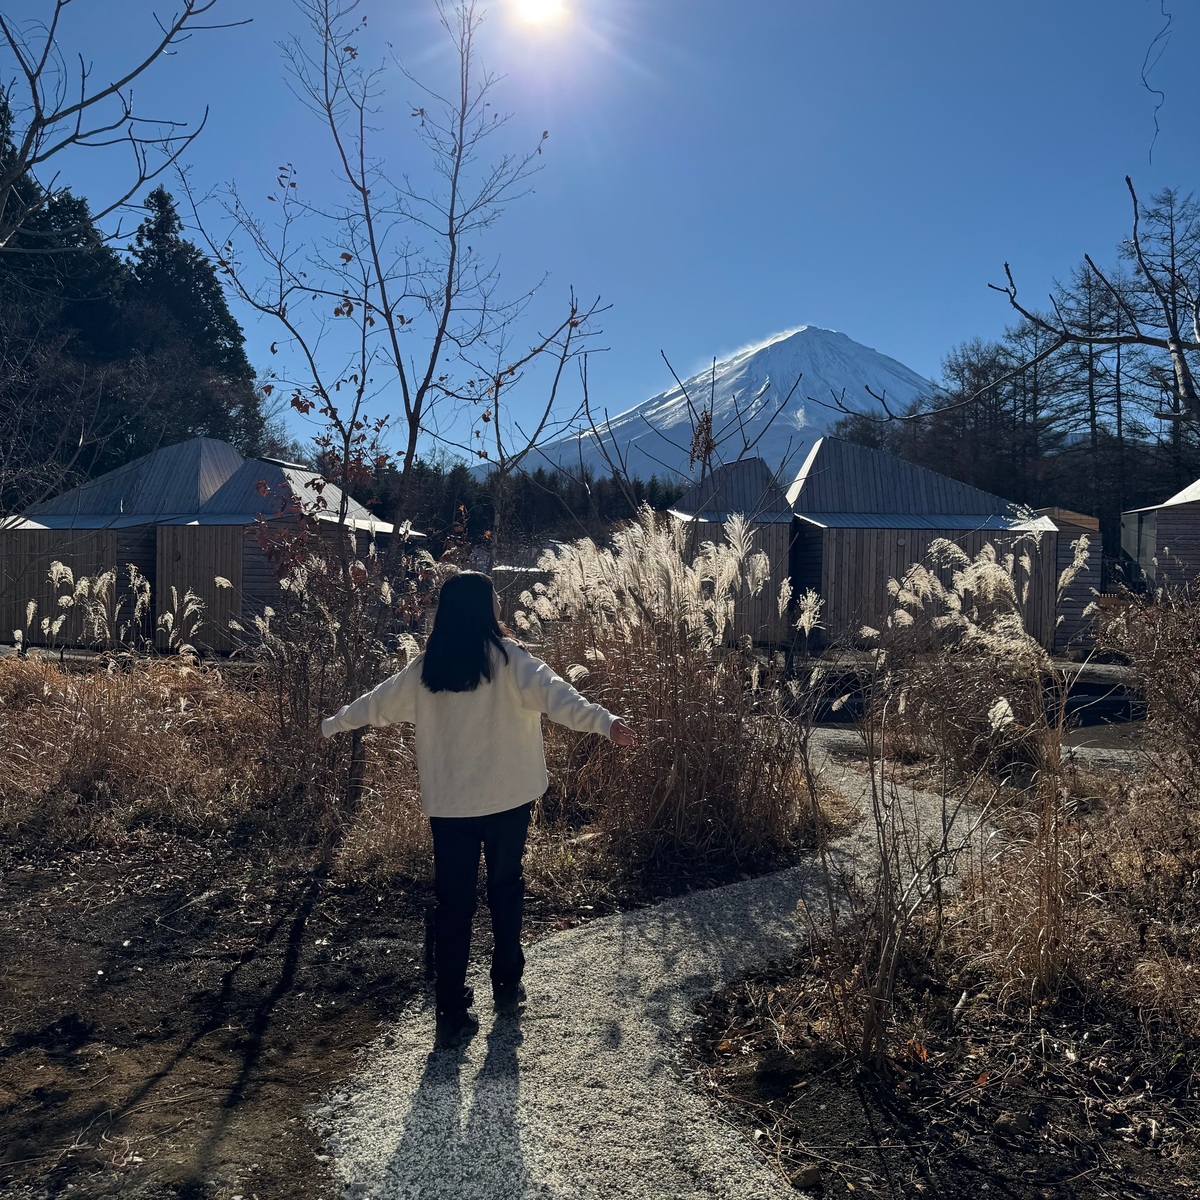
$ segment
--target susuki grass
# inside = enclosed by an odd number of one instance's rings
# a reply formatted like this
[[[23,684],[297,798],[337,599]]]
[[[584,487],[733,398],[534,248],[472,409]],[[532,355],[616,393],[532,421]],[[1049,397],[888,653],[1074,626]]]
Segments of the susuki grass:
[[[1154,1044],[1200,1038],[1200,987],[1195,960],[1200,911],[1200,722],[1196,717],[1200,603],[1183,591],[1132,605],[1108,622],[1102,648],[1134,663],[1148,708],[1144,767],[1123,784],[1076,778],[1066,757],[1063,693],[1052,662],[1023,628],[1020,560],[1030,547],[969,558],[944,544],[935,559],[894,582],[892,618],[877,635],[867,679],[863,729],[871,774],[871,822],[883,871],[847,891],[831,868],[828,879],[842,955],[830,954],[842,1030],[874,1062],[894,1037],[891,989],[910,961],[990,981],[1004,1004],[1052,1002],[1065,989],[1119,997],[1138,1011]],[[778,862],[796,848],[820,843],[825,819],[814,798],[809,716],[817,708],[825,667],[808,661],[796,677],[738,634],[740,612],[770,589],[805,638],[819,619],[819,597],[793,598],[753,550],[744,521],[730,521],[724,544],[689,547],[687,529],[644,512],[603,547],[585,539],[543,556],[548,582],[525,595],[518,633],[590,696],[631,720],[641,739],[631,751],[548,726],[551,788],[539,806],[527,865],[533,891],[566,900],[602,894],[619,874],[682,865],[705,872]],[[410,732],[375,730],[362,737],[354,805],[345,803],[353,749],[317,738],[314,719],[346,698],[337,618],[319,590],[296,575],[278,612],[261,614],[246,661],[213,668],[186,656],[143,658],[121,653],[75,669],[41,658],[0,658],[0,838],[41,847],[120,844],[147,831],[190,838],[225,836],[278,854],[320,846],[347,878],[422,877],[429,871],[428,825],[421,816]],[[920,757],[944,807],[939,830],[906,825],[893,764]],[[73,603],[95,607],[98,637],[124,619],[109,588],[72,582]],[[381,591],[375,608],[397,609],[391,593]],[[380,650],[379,672],[398,665]]]
[[[519,631],[540,643],[539,650],[598,702],[627,717],[639,732],[639,744],[629,752],[555,732],[551,741],[558,784],[548,803],[568,820],[593,821],[637,861],[767,860],[816,836],[807,787],[797,752],[803,729],[787,713],[789,695],[775,667],[734,631],[740,606],[772,585],[767,556],[752,551],[747,522],[736,516],[727,524],[724,544],[706,543],[687,561],[687,528],[643,510],[638,519],[617,532],[607,549],[586,538],[546,554],[538,565],[551,578],[522,597],[526,608],[516,616]]]

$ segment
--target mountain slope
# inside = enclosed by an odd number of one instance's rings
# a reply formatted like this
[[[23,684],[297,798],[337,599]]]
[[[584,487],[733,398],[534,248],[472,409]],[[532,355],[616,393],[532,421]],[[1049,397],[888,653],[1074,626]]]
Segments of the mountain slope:
[[[879,408],[864,389],[886,396],[889,406],[898,411],[933,385],[898,361],[853,340],[844,334],[812,326],[804,326],[734,354],[711,370],[692,376],[684,385],[693,407],[712,405],[714,433],[721,445],[717,455],[722,462],[738,458],[745,442],[761,437],[752,451],[784,477],[798,468],[807,450],[843,414],[835,409],[835,397],[843,397],[847,407],[861,412]],[[692,424],[687,397],[677,385],[615,417],[601,426],[606,445],[618,447],[631,475],[675,480],[690,476],[689,458]],[[577,469],[581,462],[605,474],[608,467],[590,431],[540,446],[543,461]],[[799,378],[789,400],[783,402]]]

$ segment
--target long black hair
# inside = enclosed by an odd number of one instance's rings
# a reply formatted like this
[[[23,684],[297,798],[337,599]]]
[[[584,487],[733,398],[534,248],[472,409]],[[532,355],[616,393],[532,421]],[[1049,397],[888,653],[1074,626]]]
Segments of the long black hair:
[[[497,620],[494,609],[494,590],[490,577],[480,572],[464,571],[450,577],[442,587],[422,667],[422,682],[430,692],[446,691],[459,692],[476,690],[481,679],[492,680],[491,647],[495,646],[508,662],[508,654],[501,640],[509,633]]]

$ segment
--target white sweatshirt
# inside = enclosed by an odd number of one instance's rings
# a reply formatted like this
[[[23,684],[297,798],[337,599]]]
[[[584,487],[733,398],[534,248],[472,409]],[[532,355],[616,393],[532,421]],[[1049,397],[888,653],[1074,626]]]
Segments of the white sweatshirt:
[[[507,664],[498,652],[492,651],[492,679],[467,692],[431,692],[421,683],[422,654],[405,668],[322,722],[321,731],[326,737],[366,725],[382,726],[411,721],[416,727],[416,745],[423,811],[431,817],[466,817],[508,810],[536,799],[549,786],[541,730],[541,714],[568,728],[607,736],[616,717],[586,699],[542,661],[506,637]]]

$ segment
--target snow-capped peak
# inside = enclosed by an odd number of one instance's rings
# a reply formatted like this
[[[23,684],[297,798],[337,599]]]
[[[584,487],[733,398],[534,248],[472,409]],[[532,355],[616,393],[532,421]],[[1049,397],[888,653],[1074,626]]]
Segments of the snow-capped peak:
[[[811,325],[803,325],[742,348],[684,381],[606,421],[599,430],[612,458],[623,457],[630,474],[647,480],[651,475],[681,483],[692,476],[689,454],[696,415],[711,410],[714,435],[718,443],[717,461],[732,461],[748,452],[764,458],[781,477],[796,469],[813,442],[849,409],[863,412],[879,408],[867,390],[884,396],[892,409],[901,409],[933,385],[905,365],[840,333]],[[577,469],[581,461],[601,474],[610,468],[591,431],[541,446],[543,461]]]

